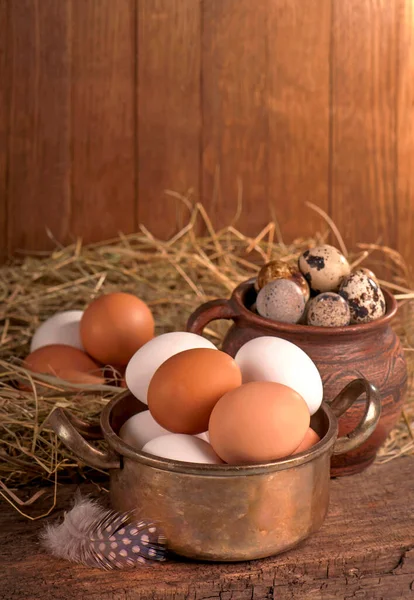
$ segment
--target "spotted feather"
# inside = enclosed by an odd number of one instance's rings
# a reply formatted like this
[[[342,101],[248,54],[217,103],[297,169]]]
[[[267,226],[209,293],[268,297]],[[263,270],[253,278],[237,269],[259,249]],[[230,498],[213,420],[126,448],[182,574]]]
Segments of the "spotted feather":
[[[96,501],[79,496],[75,500],[73,508],[65,514],[64,521],[60,524],[48,524],[42,534],[43,543],[53,555],[93,567],[97,567],[108,570],[113,569],[130,569],[140,565],[165,560],[166,554],[166,539],[158,523],[137,518],[136,511],[120,513],[102,508]]]

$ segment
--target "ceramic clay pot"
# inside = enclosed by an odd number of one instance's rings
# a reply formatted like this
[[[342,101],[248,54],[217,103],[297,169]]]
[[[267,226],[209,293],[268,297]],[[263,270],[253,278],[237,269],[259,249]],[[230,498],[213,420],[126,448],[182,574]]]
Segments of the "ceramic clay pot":
[[[218,299],[201,305],[190,317],[187,324],[187,331],[201,334],[208,323],[217,319],[232,319],[233,323],[224,340],[222,349],[234,357],[241,346],[248,341],[259,336],[275,336],[288,340],[303,349],[315,363],[322,377],[324,388],[324,400],[328,405],[350,381],[361,376],[370,381],[379,391],[382,407],[381,419],[375,431],[365,443],[357,449],[333,458],[331,472],[334,477],[360,472],[373,462],[377,452],[400,417],[407,384],[407,369],[402,347],[399,339],[391,327],[391,322],[397,311],[396,299],[384,289],[387,308],[385,316],[371,323],[352,325],[345,327],[328,328],[278,322],[262,317],[255,313],[250,308],[257,298],[252,279],[237,286],[230,299]],[[365,400],[361,398],[339,420],[339,435],[344,436],[354,429],[365,414]]]

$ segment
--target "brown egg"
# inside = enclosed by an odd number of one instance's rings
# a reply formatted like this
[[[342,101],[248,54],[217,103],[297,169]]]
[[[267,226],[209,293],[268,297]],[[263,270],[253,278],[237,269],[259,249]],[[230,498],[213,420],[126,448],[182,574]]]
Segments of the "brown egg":
[[[25,368],[36,373],[50,374],[72,383],[87,384],[102,384],[105,380],[98,364],[91,359],[86,353],[72,346],[54,344],[39,348],[27,356],[24,362]]]
[[[300,444],[292,454],[294,455],[305,451],[309,449],[313,446],[320,441],[320,437],[312,428],[308,428],[304,438]]]
[[[82,342],[85,349],[92,357],[104,364],[112,364],[120,366],[125,366],[137,350],[147,342],[154,337],[154,319],[148,306],[137,297],[131,294],[119,292],[104,295],[93,301],[85,311],[80,323],[80,330]]]
[[[306,402],[296,391],[282,384],[261,381],[248,383],[227,393],[217,402],[210,417],[209,428],[210,443],[217,454],[226,462],[232,464],[244,464],[265,462],[288,456],[298,447],[305,435],[310,423],[310,414]]]
[[[219,399],[227,392],[241,385],[242,378],[240,369],[234,360],[226,353],[214,349],[198,348],[184,351],[173,356],[164,362],[155,373],[150,382],[148,390],[148,407],[153,417],[162,427],[176,433],[197,434],[207,430],[211,412]]]

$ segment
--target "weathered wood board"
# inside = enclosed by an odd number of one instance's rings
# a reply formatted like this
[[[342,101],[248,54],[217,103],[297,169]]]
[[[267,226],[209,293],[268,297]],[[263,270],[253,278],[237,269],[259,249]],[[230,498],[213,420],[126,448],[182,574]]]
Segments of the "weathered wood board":
[[[29,522],[4,503],[0,507],[0,598],[6,600],[66,600],[168,600],[257,600],[262,599],[293,600],[342,600],[352,598],[372,600],[414,599],[414,459],[403,458],[381,466],[377,465],[362,474],[332,481],[331,505],[328,517],[322,529],[298,548],[278,557],[245,563],[223,564],[193,563],[189,561],[173,561],[130,572],[101,572],[55,559],[44,553],[38,542],[38,534],[45,521]],[[68,508],[75,489],[72,485],[59,488],[58,509]],[[40,512],[48,508],[52,497],[44,495],[36,510]],[[32,488],[27,495],[35,493]]]

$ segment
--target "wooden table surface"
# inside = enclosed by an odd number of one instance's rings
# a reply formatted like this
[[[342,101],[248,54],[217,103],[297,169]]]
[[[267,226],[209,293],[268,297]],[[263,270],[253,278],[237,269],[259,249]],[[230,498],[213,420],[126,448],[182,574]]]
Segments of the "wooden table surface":
[[[148,600],[253,600],[274,598],[278,600],[333,600],[358,599],[375,600],[414,599],[414,458],[401,458],[385,465],[372,467],[363,474],[332,481],[330,511],[321,531],[295,549],[277,557],[244,563],[226,564],[193,563],[189,561],[171,561],[148,568],[139,568],[133,572],[108,572],[90,569],[48,556],[39,545],[38,535],[45,521],[28,521],[5,503],[0,504],[0,599],[5,600],[23,599],[28,600]],[[58,511],[69,508],[75,487],[68,485],[59,488]],[[50,506],[51,496],[45,494],[34,509],[39,512]]]

